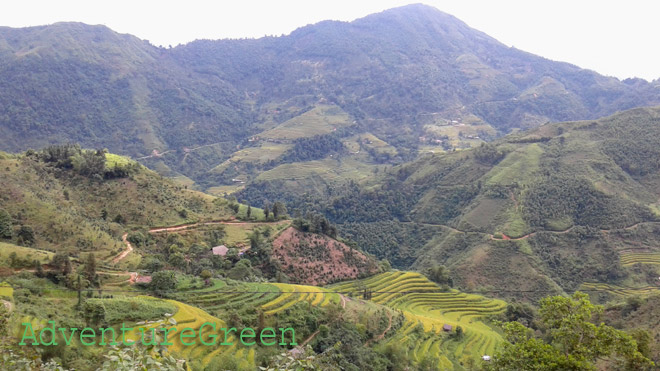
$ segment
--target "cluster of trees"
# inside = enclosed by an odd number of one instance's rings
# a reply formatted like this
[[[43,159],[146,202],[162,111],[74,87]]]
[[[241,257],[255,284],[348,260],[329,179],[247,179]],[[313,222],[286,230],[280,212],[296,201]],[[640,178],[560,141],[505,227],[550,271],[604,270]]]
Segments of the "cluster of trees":
[[[337,238],[337,228],[332,224],[322,215],[318,213],[311,212],[306,214],[304,218],[302,217],[298,217],[293,220],[292,225],[297,229],[304,232],[309,232],[313,233],[324,234],[333,238]]]
[[[631,124],[631,118],[626,116],[622,117],[618,117],[609,121],[607,127],[603,129],[602,137],[604,140],[603,150],[607,154],[623,169],[631,175],[635,177],[639,177],[647,175],[660,170],[660,119],[643,114],[634,117],[634,124]]]
[[[309,161],[321,159],[327,157],[332,154],[336,155],[343,153],[345,149],[343,144],[337,136],[333,134],[327,134],[325,135],[318,135],[308,138],[300,138],[293,141],[293,147],[286,152],[281,158],[281,163]]]
[[[272,206],[267,203],[264,206],[263,210],[265,219],[270,221],[271,220],[277,220],[284,219],[288,216],[287,212],[288,212],[286,207],[284,203],[280,201],[277,201],[272,204]]]
[[[614,369],[639,370],[653,369],[654,364],[648,357],[647,349],[641,348],[639,343],[629,334],[602,323],[596,325],[593,321],[603,312],[603,306],[592,305],[587,294],[577,292],[570,297],[556,296],[541,299],[538,322],[537,336],[531,329],[516,321],[504,323],[503,328],[506,341],[501,349],[492,357],[492,361],[485,366],[485,370],[595,370],[597,362],[604,362]]]
[[[128,176],[138,170],[140,165],[135,162],[129,162],[125,164],[116,164],[110,168],[106,166],[106,156],[107,150],[103,149],[93,150],[82,149],[79,144],[50,145],[37,153],[29,151],[25,154],[29,156],[35,155],[39,160],[53,165],[57,168],[64,169],[70,169],[83,176],[95,179],[108,179]]]
[[[482,143],[480,146],[473,149],[472,152],[478,162],[488,165],[495,165],[505,157],[506,153],[496,146],[490,143]]]
[[[624,198],[607,195],[596,189],[588,180],[562,173],[556,173],[541,177],[526,191],[523,200],[523,216],[530,226],[544,227],[551,229],[549,223],[553,220],[569,218],[574,224],[607,229],[625,227],[644,220],[655,219],[649,210],[634,203]]]
[[[442,265],[435,265],[432,267],[427,269],[424,273],[431,281],[435,282],[442,287],[446,292],[449,288],[453,286],[453,280],[451,277],[449,269]]]
[[[97,272],[97,264],[95,255],[92,253],[87,254],[83,261],[75,268],[69,253],[59,251],[53,256],[49,264],[53,270],[44,272],[41,264],[36,264],[37,275],[42,275],[57,283],[61,283],[69,288],[76,289],[82,289],[88,287],[100,287],[100,278]]]

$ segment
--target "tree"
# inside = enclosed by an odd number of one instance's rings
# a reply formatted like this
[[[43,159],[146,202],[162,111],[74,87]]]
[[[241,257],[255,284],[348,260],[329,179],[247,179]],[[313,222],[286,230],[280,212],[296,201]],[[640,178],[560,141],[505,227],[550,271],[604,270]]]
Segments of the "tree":
[[[71,274],[73,270],[73,268],[70,260],[67,255],[67,258],[62,269],[62,275],[66,276]]]
[[[463,338],[464,332],[461,326],[457,326],[455,330],[455,334],[454,335],[456,339],[461,340]]]
[[[246,213],[247,219],[250,219],[252,211],[251,209],[251,205],[249,204],[247,205],[247,209]]]
[[[168,262],[171,266],[183,269],[186,267],[186,263],[185,256],[180,252],[176,252],[172,254],[171,253],[168,259]]]
[[[272,211],[274,219],[277,219],[281,216],[285,216],[287,212],[285,205],[282,202],[278,201],[274,203],[272,207]]]
[[[255,274],[250,261],[251,260],[245,259],[241,259],[228,273],[228,277],[235,280],[244,280]]]
[[[210,285],[211,281],[210,280],[212,277],[213,276],[210,270],[209,270],[206,269],[201,271],[200,276],[204,281],[206,286]]]
[[[264,241],[261,234],[258,230],[256,230],[249,234],[250,247],[252,251],[257,252],[262,246],[264,242]]]
[[[20,243],[30,246],[34,245],[35,241],[35,235],[33,229],[29,226],[22,225],[19,230],[17,234],[18,239]]]
[[[176,286],[177,281],[176,276],[174,271],[167,270],[155,272],[152,276],[152,279],[149,285],[150,290],[159,296],[164,294],[165,292],[173,290]]]
[[[35,269],[35,273],[36,277],[41,278],[45,277],[45,273],[41,263],[37,260],[34,260]]]
[[[430,280],[435,282],[447,289],[453,285],[453,281],[450,276],[450,272],[445,266],[441,265],[436,265],[431,268],[427,269],[425,273]]]
[[[0,238],[13,238],[12,219],[9,213],[3,209],[0,209]]]
[[[55,254],[51,259],[50,265],[57,270],[61,270],[63,274],[67,274],[71,272],[65,273],[64,272],[64,271],[66,264],[69,260],[69,256],[68,253],[58,251]]]
[[[116,223],[120,224],[124,224],[126,221],[126,220],[122,214],[118,213],[113,220]]]
[[[87,280],[91,282],[96,282],[97,274],[96,272],[97,266],[95,257],[93,253],[89,253],[87,256],[84,267],[84,274]]]
[[[265,204],[263,209],[264,211],[264,219],[268,219],[270,213],[270,209],[268,204]]]
[[[591,322],[592,318],[602,313],[604,307],[591,304],[586,293],[577,292],[571,297],[554,296],[542,299],[539,312],[545,331],[547,342],[532,335],[532,331],[518,322],[508,322],[503,325],[506,342],[498,353],[494,355],[493,360],[485,369],[494,370],[594,370],[596,360],[604,359],[615,355],[619,358],[609,360],[622,363],[615,368],[636,369],[645,369],[654,365],[651,361],[638,351],[637,344],[630,335],[601,323],[597,325]]]

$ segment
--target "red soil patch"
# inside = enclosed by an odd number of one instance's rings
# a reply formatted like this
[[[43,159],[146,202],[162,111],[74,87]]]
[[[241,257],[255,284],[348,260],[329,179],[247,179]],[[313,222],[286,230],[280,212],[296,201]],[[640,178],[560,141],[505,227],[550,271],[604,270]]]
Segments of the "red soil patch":
[[[299,231],[293,227],[289,227],[278,236],[273,242],[273,255],[280,263],[283,271],[293,282],[315,285],[322,285],[341,280],[358,278],[360,276],[378,272],[378,266],[375,260],[328,236]]]

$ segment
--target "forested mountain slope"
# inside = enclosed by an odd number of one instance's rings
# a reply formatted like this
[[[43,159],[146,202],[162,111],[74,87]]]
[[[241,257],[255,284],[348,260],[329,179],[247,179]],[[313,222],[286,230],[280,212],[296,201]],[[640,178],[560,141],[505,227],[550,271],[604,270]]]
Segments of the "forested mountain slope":
[[[159,48],[129,35],[118,34],[102,26],[67,23],[21,29],[0,28],[0,149],[11,151],[40,148],[49,143],[78,142],[88,148],[109,148],[112,152],[135,157],[164,174],[185,174],[207,187],[229,183],[240,174],[246,181],[281,163],[323,159],[330,154],[291,156],[291,139],[327,134],[337,128],[350,128],[333,135],[363,145],[362,152],[371,151],[348,168],[362,169],[364,164],[400,162],[415,157],[419,148],[431,144],[441,150],[474,145],[516,128],[536,127],[544,122],[594,118],[620,110],[660,102],[659,84],[638,80],[621,81],[567,64],[544,59],[506,46],[453,17],[425,5],[411,5],[371,15],[350,23],[329,21],[303,27],[286,36],[236,40],[201,40],[173,48]],[[307,129],[302,134],[290,135],[298,121]],[[241,162],[230,172],[221,165],[233,156],[231,163]],[[466,126],[469,132],[457,134],[453,124]],[[308,112],[329,125],[314,125]],[[273,137],[275,128],[284,134]],[[324,162],[321,167],[326,170],[332,165]],[[249,153],[235,154],[245,148]]]
[[[576,288],[584,282],[638,283],[657,280],[657,268],[652,257],[660,252],[657,247],[659,189],[660,108],[633,109],[600,120],[547,124],[533,130],[507,136],[495,142],[472,149],[445,154],[428,154],[413,162],[392,169],[367,182],[331,188],[321,197],[313,193],[289,194],[289,205],[293,208],[321,210],[334,222],[339,224],[340,233],[355,240],[369,252],[389,258],[395,266],[423,268],[437,263],[449,266],[463,287],[512,288],[547,291]],[[250,186],[240,195],[254,201],[282,194],[279,183],[263,181]],[[629,253],[647,254],[647,258],[636,256],[631,260],[625,257]]]

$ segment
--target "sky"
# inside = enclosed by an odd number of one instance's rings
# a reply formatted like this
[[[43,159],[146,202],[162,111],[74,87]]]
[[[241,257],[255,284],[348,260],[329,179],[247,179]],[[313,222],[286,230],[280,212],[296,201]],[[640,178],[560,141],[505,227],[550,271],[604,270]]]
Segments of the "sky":
[[[0,26],[20,27],[49,24],[61,21],[76,21],[91,24],[103,24],[120,33],[130,33],[155,45],[174,46],[198,39],[247,38],[288,34],[297,28],[327,19],[349,21],[394,7],[421,2],[457,17],[472,27],[484,32],[507,45],[554,60],[567,62],[621,79],[636,77],[652,80],[660,78],[660,2],[644,0],[613,1],[571,0],[532,1],[508,0],[322,0],[255,0],[211,1],[189,0],[184,1],[122,0],[21,0],[4,3],[0,18]]]

